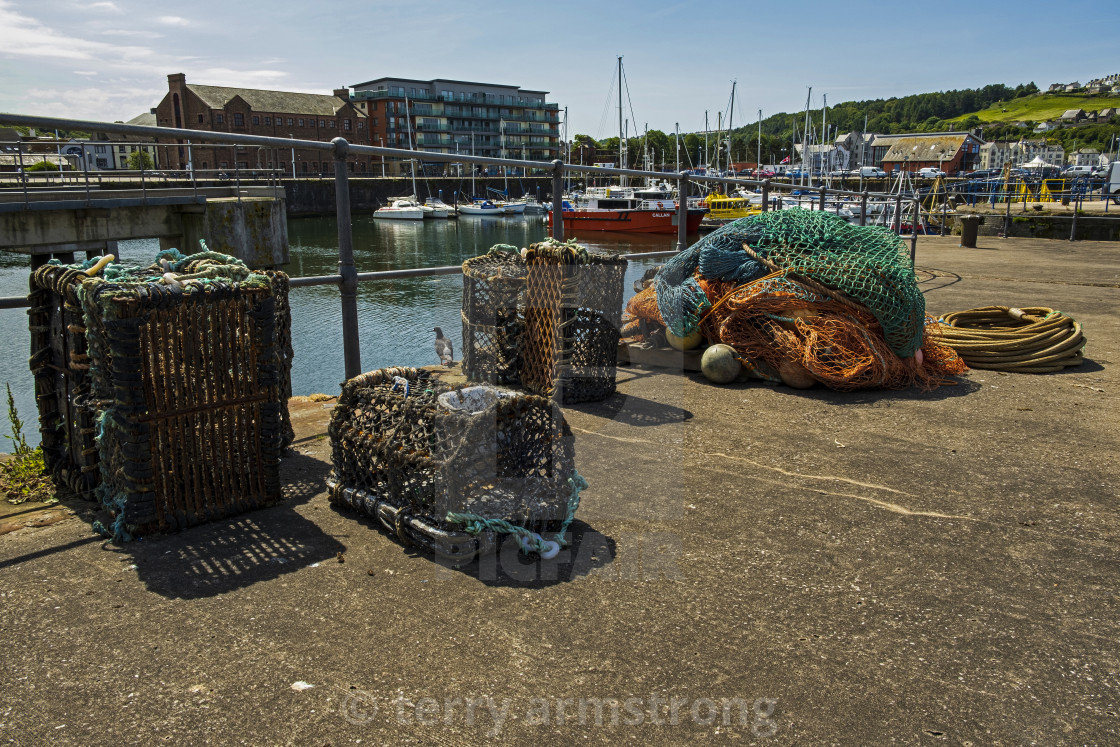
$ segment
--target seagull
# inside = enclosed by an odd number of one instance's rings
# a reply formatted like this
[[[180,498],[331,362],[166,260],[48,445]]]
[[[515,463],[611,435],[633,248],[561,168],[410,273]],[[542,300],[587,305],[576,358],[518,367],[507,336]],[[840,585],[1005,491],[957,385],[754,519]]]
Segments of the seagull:
[[[453,349],[452,342],[443,335],[443,330],[439,327],[435,327],[433,331],[436,333],[435,347],[435,351],[440,360],[440,363],[446,366],[450,366],[453,361]]]

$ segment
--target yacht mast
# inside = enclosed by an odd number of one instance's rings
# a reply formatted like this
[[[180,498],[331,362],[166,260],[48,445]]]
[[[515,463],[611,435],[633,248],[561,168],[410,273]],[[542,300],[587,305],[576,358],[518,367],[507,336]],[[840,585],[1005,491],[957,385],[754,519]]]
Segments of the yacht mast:
[[[622,93],[622,56],[618,56],[618,100],[619,122],[619,169],[625,168],[624,157],[623,118]],[[620,181],[625,186],[625,176]]]
[[[805,184],[804,177],[806,167],[808,152],[808,135],[810,123],[809,114],[809,110],[811,95],[811,86],[809,86],[805,109],[805,126],[802,139],[802,184]]]
[[[728,136],[728,143],[727,164],[728,170],[731,170],[732,158],[731,150],[732,146],[733,128],[734,102],[736,83],[733,79],[730,106]]]

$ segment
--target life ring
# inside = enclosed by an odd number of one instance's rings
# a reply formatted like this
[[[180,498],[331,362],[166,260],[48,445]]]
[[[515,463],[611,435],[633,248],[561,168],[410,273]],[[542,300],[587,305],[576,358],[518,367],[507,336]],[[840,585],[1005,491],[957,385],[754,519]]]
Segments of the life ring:
[[[663,203],[660,201],[658,201],[657,204],[658,209],[663,209]]]

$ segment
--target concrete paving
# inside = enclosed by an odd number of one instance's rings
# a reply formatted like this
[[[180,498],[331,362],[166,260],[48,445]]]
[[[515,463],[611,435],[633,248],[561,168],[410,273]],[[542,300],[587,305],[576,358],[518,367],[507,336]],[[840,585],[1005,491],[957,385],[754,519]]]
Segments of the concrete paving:
[[[484,563],[453,570],[413,553],[368,522],[330,506],[323,491],[330,453],[325,428],[329,402],[296,405],[297,454],[284,461],[287,503],[174,535],[116,547],[92,536],[85,515],[0,535],[0,622],[4,644],[0,681],[0,739],[22,744],[472,744],[489,743],[1106,744],[1120,733],[1119,615],[1120,447],[1120,244],[981,238],[979,250],[959,249],[955,238],[921,238],[917,258],[928,307],[934,314],[985,305],[1050,306],[1079,318],[1089,339],[1083,367],[1036,377],[975,371],[936,391],[834,392],[749,383],[713,387],[696,375],[632,368],[619,370],[619,394],[604,403],[565,408],[576,438],[578,469],[588,480],[572,547],[552,562],[524,562],[511,546]]]

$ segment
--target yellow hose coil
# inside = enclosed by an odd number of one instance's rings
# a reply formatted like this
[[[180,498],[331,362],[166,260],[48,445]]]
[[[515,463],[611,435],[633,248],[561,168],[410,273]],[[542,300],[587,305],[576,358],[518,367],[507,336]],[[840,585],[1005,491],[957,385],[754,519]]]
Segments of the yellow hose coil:
[[[1082,364],[1085,341],[1080,324],[1062,312],[1043,307],[1018,308],[999,306],[990,306],[945,314],[938,321],[938,332],[943,342],[953,348],[970,368],[1029,373],[1048,373]]]

